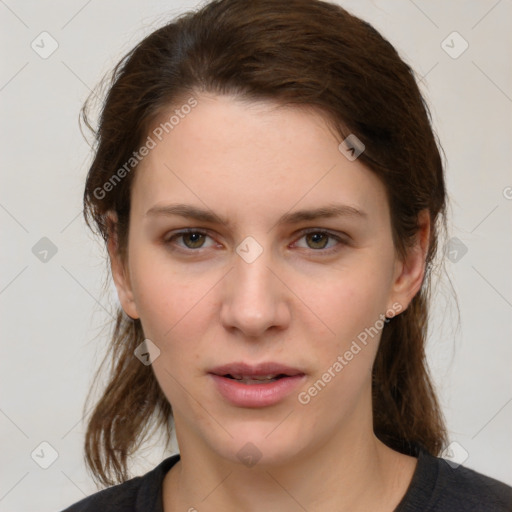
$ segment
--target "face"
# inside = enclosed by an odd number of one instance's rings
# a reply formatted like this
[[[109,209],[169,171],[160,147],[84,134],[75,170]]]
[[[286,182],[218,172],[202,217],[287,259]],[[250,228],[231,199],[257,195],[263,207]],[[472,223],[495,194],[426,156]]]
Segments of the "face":
[[[308,456],[320,446],[340,444],[353,436],[371,434],[371,371],[385,318],[403,312],[422,283],[424,252],[419,244],[408,260],[400,261],[393,247],[389,208],[383,183],[357,159],[352,161],[338,150],[339,143],[318,112],[295,107],[279,108],[273,103],[244,103],[233,96],[196,96],[198,103],[141,161],[133,181],[127,261],[117,259],[114,242],[109,243],[113,273],[122,306],[130,317],[140,318],[146,338],[160,350],[151,367],[173,410],[180,449],[238,462],[250,455],[261,464],[280,464]],[[259,378],[285,375],[260,382]]]

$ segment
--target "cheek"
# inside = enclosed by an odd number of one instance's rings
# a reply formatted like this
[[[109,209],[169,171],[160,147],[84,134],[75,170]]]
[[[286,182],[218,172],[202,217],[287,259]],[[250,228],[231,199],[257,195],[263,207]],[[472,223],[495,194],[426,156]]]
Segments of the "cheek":
[[[192,275],[184,271],[178,272],[170,266],[169,262],[160,256],[154,257],[141,251],[132,258],[132,282],[134,297],[146,337],[155,341],[161,349],[170,350],[170,341],[187,343],[190,347],[197,334],[208,320],[205,309],[208,303],[208,294],[212,289],[215,283],[214,276],[207,276]]]
[[[321,320],[326,332],[326,340],[336,340],[335,344],[328,344],[339,352],[346,350],[347,345],[367,329],[373,328],[377,322],[380,327],[382,315],[386,310],[390,289],[390,283],[389,274],[369,264],[361,264],[332,273],[330,277],[324,281],[322,287],[315,287],[314,293],[309,293],[308,300],[305,301]],[[304,283],[304,292],[307,288],[307,283]]]
[[[152,259],[142,254],[132,259],[134,269],[132,281],[135,299],[145,337],[151,340],[160,350],[159,356],[151,363],[155,376],[168,401],[178,410],[188,409],[195,406],[183,389],[184,385],[188,390],[190,380],[201,371],[205,351],[201,341],[205,339],[205,331],[211,323],[212,295],[208,293],[216,282],[212,278],[186,275],[187,273],[170,270],[168,262],[159,263],[159,258]]]
[[[334,274],[322,295],[317,288],[315,295],[315,303],[312,307],[329,327],[324,336],[317,338],[319,342],[315,344],[312,354],[316,359],[315,371],[306,388],[302,389],[302,403],[308,402],[311,413],[323,414],[327,422],[336,422],[341,410],[346,413],[356,407],[363,393],[367,393],[371,380],[371,372],[381,336],[386,308],[390,282],[389,273],[382,270],[374,260],[361,258],[358,263]],[[308,336],[315,340],[315,333],[313,327]],[[333,409],[332,404],[337,404]]]
[[[316,360],[315,371],[303,389],[298,401],[310,415],[323,417],[324,425],[334,425],[341,418],[351,414],[363,400],[371,386],[371,372],[380,341],[382,330],[385,324],[382,316],[385,312],[385,295],[382,290],[384,278],[376,275],[371,279],[362,279],[354,272],[339,280],[317,303],[317,308],[325,322],[335,334],[329,332],[312,347],[311,342],[309,348]],[[308,336],[314,338],[312,330]]]

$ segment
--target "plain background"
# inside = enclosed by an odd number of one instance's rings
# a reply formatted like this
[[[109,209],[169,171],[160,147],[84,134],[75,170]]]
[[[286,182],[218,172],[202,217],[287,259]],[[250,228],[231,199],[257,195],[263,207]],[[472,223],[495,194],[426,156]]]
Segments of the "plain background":
[[[126,52],[147,34],[181,12],[197,5],[195,1],[88,0],[58,1],[0,0],[1,66],[0,77],[2,187],[0,191],[0,220],[3,234],[0,285],[2,336],[0,419],[2,446],[0,511],[52,511],[62,509],[97,490],[83,464],[84,423],[82,413],[85,396],[102,356],[108,330],[102,329],[108,321],[117,301],[111,292],[101,293],[106,269],[103,247],[87,230],[81,216],[81,197],[91,152],[78,127],[78,112],[88,93]],[[427,353],[448,424],[451,440],[467,453],[466,466],[512,484],[512,385],[511,378],[512,286],[511,189],[512,116],[511,1],[374,0],[368,1],[340,1],[346,8],[370,22],[389,39],[418,74],[446,154],[447,185],[451,199],[450,237],[456,237],[447,250],[446,266],[459,301],[460,327],[447,279],[440,288]],[[168,456],[157,444],[143,451],[132,474],[143,474]],[[44,60],[30,45],[45,30],[59,43],[56,51]],[[51,240],[57,252],[40,261],[43,236]],[[45,470],[33,460],[50,461],[54,449],[57,459]]]

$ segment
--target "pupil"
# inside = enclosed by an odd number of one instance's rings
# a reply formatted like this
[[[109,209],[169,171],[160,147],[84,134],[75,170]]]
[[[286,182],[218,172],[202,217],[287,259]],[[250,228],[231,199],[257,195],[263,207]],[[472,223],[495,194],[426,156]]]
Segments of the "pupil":
[[[204,236],[200,233],[190,233],[186,235],[190,240],[191,243],[189,244],[192,245],[194,247],[200,246],[202,244],[196,245],[196,243],[201,241],[201,237]]]
[[[327,238],[325,234],[321,233],[315,233],[309,236],[314,239],[312,241],[313,244],[317,244],[319,243],[321,244],[320,248],[321,248],[325,247]],[[322,245],[322,238],[324,242]]]

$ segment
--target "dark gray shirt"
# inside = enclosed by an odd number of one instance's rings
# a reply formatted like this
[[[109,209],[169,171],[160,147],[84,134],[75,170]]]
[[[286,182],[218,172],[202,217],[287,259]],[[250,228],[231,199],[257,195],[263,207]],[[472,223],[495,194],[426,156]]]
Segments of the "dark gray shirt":
[[[445,460],[429,454],[421,447],[418,451],[418,463],[407,492],[394,512],[512,512],[512,488],[504,483],[462,466],[453,467]],[[133,478],[121,484],[100,491],[67,508],[62,512],[163,512],[162,495],[162,484],[165,475],[179,459],[179,455],[174,455],[162,461],[156,468],[142,476]]]

